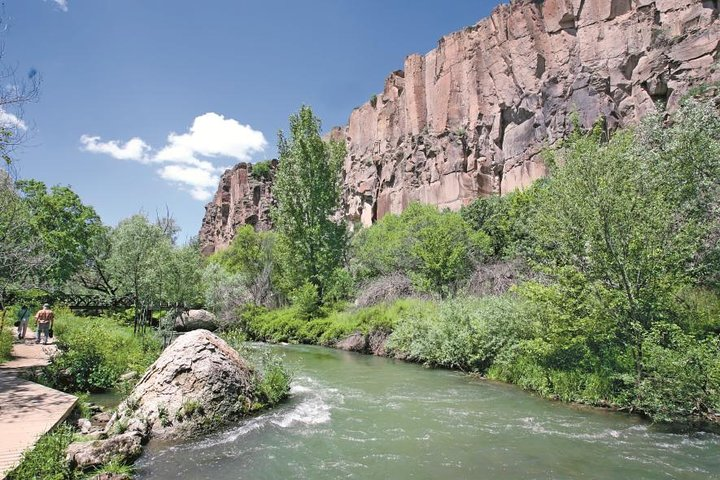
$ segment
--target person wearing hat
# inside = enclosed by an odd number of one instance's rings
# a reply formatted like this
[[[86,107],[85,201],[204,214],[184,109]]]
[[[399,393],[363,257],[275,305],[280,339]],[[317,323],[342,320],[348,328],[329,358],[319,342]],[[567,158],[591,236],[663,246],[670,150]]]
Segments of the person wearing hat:
[[[47,344],[49,339],[49,333],[52,328],[54,321],[54,315],[53,311],[49,308],[49,304],[44,304],[42,309],[35,314],[35,319],[37,324],[36,343],[40,343],[42,333],[45,337],[44,344]]]

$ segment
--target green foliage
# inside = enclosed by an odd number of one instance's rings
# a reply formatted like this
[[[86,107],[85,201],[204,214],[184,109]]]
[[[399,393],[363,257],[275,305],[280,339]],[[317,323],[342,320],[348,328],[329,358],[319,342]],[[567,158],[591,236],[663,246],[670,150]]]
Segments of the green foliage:
[[[165,243],[158,253],[159,257],[153,275],[162,287],[158,295],[163,300],[172,304],[178,304],[190,306],[201,304],[203,299],[202,283],[202,273],[204,266],[204,262],[200,253],[199,246],[195,241],[186,245],[168,248]]]
[[[529,238],[528,225],[530,216],[537,205],[539,193],[545,185],[542,179],[526,189],[517,191],[501,196],[481,197],[461,209],[460,214],[475,230],[485,233],[492,241],[491,253],[494,257],[509,258],[522,253],[529,248],[528,242]]]
[[[689,101],[666,123],[658,117],[648,119],[638,132],[617,132],[608,139],[600,123],[587,135],[577,129],[561,149],[549,155],[553,175],[538,192],[531,214],[529,252],[537,268],[547,276],[545,282],[522,285],[520,295],[529,301],[533,336],[498,356],[488,375],[562,400],[618,405],[643,411],[658,422],[710,416],[718,409],[717,359],[718,297],[715,290],[718,184],[720,169],[720,117],[713,107]],[[475,218],[487,218],[483,210]]]
[[[461,280],[467,278],[473,267],[472,259],[477,258],[489,251],[490,243],[490,238],[482,232],[473,232],[459,214],[453,213],[446,213],[441,215],[441,220],[425,227],[417,232],[417,241],[413,244],[412,251],[413,256],[418,260],[418,268],[411,274],[420,290],[437,292],[444,296],[455,293]]]
[[[296,312],[297,317],[306,320],[317,314],[320,306],[319,304],[320,300],[317,286],[309,282],[307,282],[291,293],[291,300]]]
[[[370,105],[374,108],[376,107],[377,103],[377,96],[376,94],[372,94],[369,100]]]
[[[359,232],[353,240],[353,267],[360,278],[373,278],[398,272],[409,275],[419,289],[444,295],[453,294],[472,270],[474,263],[490,252],[490,238],[483,232],[473,231],[470,225],[457,213],[439,211],[433,206],[413,203],[399,215],[388,214],[373,226]]]
[[[105,228],[95,210],[90,206],[84,205],[77,194],[68,187],[54,186],[48,190],[44,183],[36,180],[23,180],[18,182],[18,187],[30,213],[30,222],[31,230],[26,232],[27,235],[37,235],[42,241],[44,251],[51,260],[43,276],[57,286],[69,280],[84,265],[95,236],[102,235]]]
[[[328,283],[325,300],[328,305],[335,306],[339,305],[344,301],[349,299],[353,293],[354,281],[351,273],[347,269],[341,268],[336,268],[330,276]]]
[[[45,270],[49,263],[41,238],[33,233],[33,219],[28,205],[21,197],[11,177],[4,170],[0,169],[0,307],[5,307],[8,295],[28,289],[38,287],[40,283],[39,276]],[[0,322],[0,328],[5,326]]]
[[[282,363],[282,358],[276,355],[265,353],[259,363],[261,372],[256,386],[256,401],[265,406],[272,406],[278,404],[289,395],[292,376]]]
[[[380,304],[365,308],[329,312],[324,317],[322,309],[318,311],[319,316],[308,320],[298,313],[297,307],[267,311],[257,311],[246,320],[249,338],[274,342],[291,342],[330,345],[355,332],[366,334],[376,331],[391,332],[399,320],[410,315],[421,315],[426,311],[432,311],[433,307],[432,303],[414,299],[402,299],[389,304]]]
[[[54,480],[68,480],[77,478],[75,474],[69,467],[65,457],[67,448],[74,438],[74,433],[71,427],[66,424],[62,424],[40,438],[33,449],[28,450],[24,453],[20,463],[15,469],[8,474],[8,480],[27,480],[31,479]]]
[[[251,171],[251,176],[259,181],[270,181],[272,177],[271,162],[268,160],[265,161],[260,161],[252,164]]]
[[[512,296],[475,299],[460,298],[442,303],[436,312],[421,311],[419,315],[415,314],[404,317],[395,327],[388,343],[388,348],[392,353],[417,362],[481,373],[485,373],[499,353],[507,349],[511,349],[522,340],[528,338],[531,333],[525,304]]]
[[[247,332],[251,339],[268,341],[276,343],[283,342],[298,342],[299,332],[308,321],[300,318],[295,307],[290,308],[276,309],[262,313],[258,312],[251,316],[246,316],[247,326]]]
[[[10,360],[12,355],[11,356],[13,341],[13,337],[11,329],[9,327],[5,327],[0,330],[0,363]]]
[[[196,400],[187,400],[182,404],[180,408],[176,413],[176,419],[181,421],[190,419],[197,415],[198,416],[204,415],[204,408],[200,402]]]
[[[153,335],[133,335],[132,328],[120,325],[107,318],[83,318],[57,312],[57,316],[54,327],[57,337],[57,344],[60,351],[42,371],[39,381],[52,387],[68,392],[87,391],[92,392],[103,391],[114,386],[122,374],[132,371],[142,374],[145,370],[157,357],[162,349],[160,343]]]
[[[334,270],[343,264],[347,240],[347,231],[345,223],[334,218],[341,205],[341,171],[345,153],[344,143],[332,141],[326,142],[321,137],[320,121],[308,106],[303,106],[298,113],[290,117],[290,138],[280,133],[278,147],[280,158],[273,188],[273,193],[278,205],[273,209],[272,217],[278,233],[278,247],[276,257],[281,266],[279,273],[279,286],[286,294],[309,281],[317,287],[320,300],[324,299],[328,282]]]
[[[255,373],[254,380],[255,384],[254,410],[272,406],[280,402],[288,396],[292,379],[292,375],[284,365],[280,356],[272,353],[266,349],[262,349],[260,355],[256,349],[247,348],[245,334],[239,330],[232,330],[222,333],[223,339],[253,365]]]
[[[149,300],[157,298],[161,295],[160,286],[156,273],[161,272],[162,262],[171,250],[171,243],[160,227],[149,222],[146,216],[137,214],[120,222],[117,227],[112,233],[112,248],[109,263],[122,291],[129,293],[142,300]]]
[[[244,225],[236,230],[235,235],[229,247],[214,254],[210,260],[218,263],[224,267],[229,273],[250,276],[255,276],[263,269],[265,252],[263,252],[263,236],[268,234],[256,232],[252,225]]]
[[[132,465],[127,465],[117,461],[112,461],[107,464],[99,468],[88,473],[86,476],[82,477],[84,479],[86,478],[91,480],[99,475],[108,474],[124,475],[132,478],[135,471]]]
[[[273,278],[277,273],[274,254],[274,247],[276,239],[276,234],[272,232],[258,232],[250,225],[245,225],[238,229],[232,242],[228,248],[216,253],[210,257],[210,262],[220,264],[229,276],[233,276],[236,283],[243,286],[251,301],[256,305],[267,305],[273,303],[276,297],[276,293],[273,283]]]
[[[657,323],[643,341],[643,378],[638,386],[637,399],[637,407],[659,421],[675,421],[690,418],[703,418],[711,412],[720,411],[720,341],[715,337],[699,342],[693,337],[684,333],[677,325]]]

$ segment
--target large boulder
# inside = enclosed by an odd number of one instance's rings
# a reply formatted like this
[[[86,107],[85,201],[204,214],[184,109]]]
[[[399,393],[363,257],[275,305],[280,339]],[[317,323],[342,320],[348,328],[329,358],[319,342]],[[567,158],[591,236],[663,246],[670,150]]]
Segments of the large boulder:
[[[127,432],[112,437],[105,440],[98,440],[90,442],[76,442],[71,444],[67,450],[67,460],[73,469],[76,467],[83,470],[99,467],[112,461],[118,461],[122,463],[130,463],[142,454],[142,444],[143,438],[141,434],[137,432]]]
[[[256,374],[250,365],[232,348],[223,340],[207,330],[195,330],[181,336],[165,350],[161,356],[152,364],[126,400],[122,403],[106,428],[106,432],[121,430],[139,433],[144,436],[175,438],[207,429],[223,422],[243,415],[252,409]]]
[[[214,314],[208,311],[200,309],[183,312],[175,319],[175,325],[174,327],[176,331],[189,331],[203,329],[213,331],[218,328],[218,323]]]

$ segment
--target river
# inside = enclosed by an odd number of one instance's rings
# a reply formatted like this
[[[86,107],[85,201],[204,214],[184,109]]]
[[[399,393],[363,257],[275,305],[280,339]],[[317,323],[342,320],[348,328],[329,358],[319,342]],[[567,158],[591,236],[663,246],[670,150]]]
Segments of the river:
[[[289,401],[273,410],[206,437],[173,445],[151,442],[136,466],[139,479],[314,479],[576,479],[720,479],[720,436],[708,433],[677,434],[652,426],[635,416],[577,407],[537,398],[511,386],[474,379],[453,371],[429,369],[395,360],[308,346],[269,347],[283,354],[295,376]]]

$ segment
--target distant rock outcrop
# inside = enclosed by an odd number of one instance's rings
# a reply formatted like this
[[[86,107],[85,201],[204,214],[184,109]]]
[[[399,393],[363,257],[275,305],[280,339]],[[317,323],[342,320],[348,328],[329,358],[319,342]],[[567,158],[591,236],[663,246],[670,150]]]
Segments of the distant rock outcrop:
[[[268,178],[257,178],[252,175],[253,165],[248,163],[240,163],[228,170],[222,175],[218,189],[212,201],[206,205],[204,217],[199,234],[200,247],[204,255],[209,255],[228,246],[234,237],[236,230],[240,227],[247,224],[252,226],[259,230],[267,230],[271,229],[270,210],[273,203],[272,190],[272,176],[277,166],[277,161],[273,159],[270,163],[270,172]]]
[[[367,226],[389,212],[399,213],[413,200],[455,210],[479,197],[509,192],[526,186],[547,172],[539,154],[544,146],[555,143],[570,131],[573,112],[585,128],[603,116],[610,128],[633,124],[661,104],[673,108],[692,85],[720,81],[719,49],[720,27],[718,0],[516,0],[495,9],[490,17],[441,39],[437,47],[425,55],[409,55],[402,70],[390,74],[381,93],[351,113],[348,126],[331,131],[332,136],[346,139],[348,152],[344,165],[344,200],[346,217]],[[207,253],[228,244],[237,225],[250,222],[262,229],[269,225],[256,210],[269,186],[256,190],[247,184],[247,166],[242,164],[225,174],[215,200],[208,207],[200,238]]]

